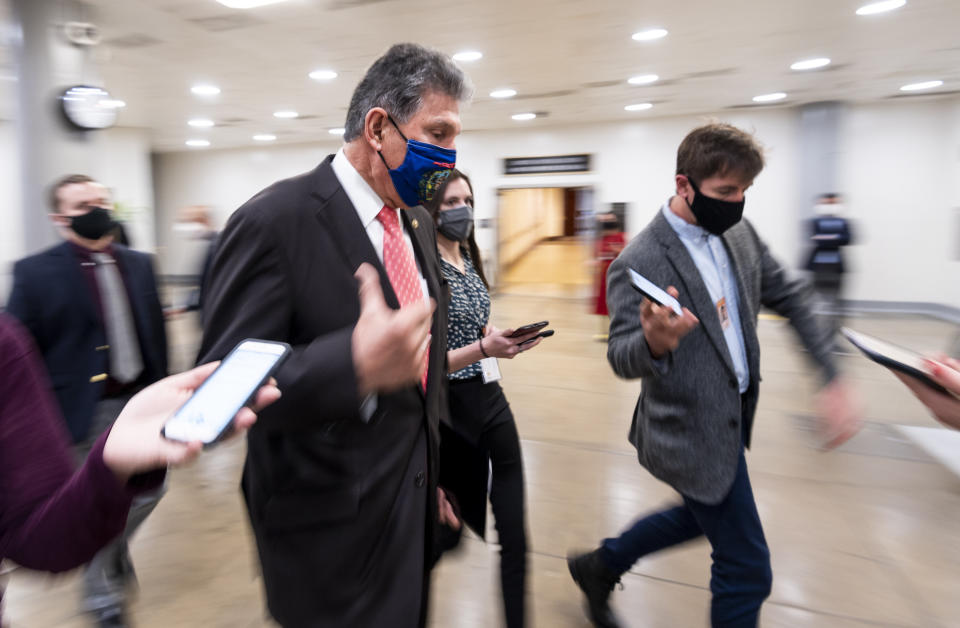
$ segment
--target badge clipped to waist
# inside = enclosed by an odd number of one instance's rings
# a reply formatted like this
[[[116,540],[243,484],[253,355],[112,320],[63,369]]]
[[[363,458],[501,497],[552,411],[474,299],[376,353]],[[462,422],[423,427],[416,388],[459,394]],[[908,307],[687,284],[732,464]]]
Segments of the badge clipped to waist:
[[[499,381],[502,377],[497,358],[493,357],[489,357],[479,361],[481,368],[481,373],[483,384]]]

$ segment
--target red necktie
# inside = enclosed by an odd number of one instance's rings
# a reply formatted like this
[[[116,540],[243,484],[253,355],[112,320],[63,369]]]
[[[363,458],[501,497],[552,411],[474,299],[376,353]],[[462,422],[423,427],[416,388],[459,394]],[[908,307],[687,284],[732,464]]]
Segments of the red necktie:
[[[383,244],[383,262],[394,291],[402,308],[408,305],[422,301],[424,297],[419,275],[414,258],[404,239],[397,210],[384,206],[376,217],[382,224],[385,230]],[[429,349],[425,355],[421,383],[425,392],[427,383]]]

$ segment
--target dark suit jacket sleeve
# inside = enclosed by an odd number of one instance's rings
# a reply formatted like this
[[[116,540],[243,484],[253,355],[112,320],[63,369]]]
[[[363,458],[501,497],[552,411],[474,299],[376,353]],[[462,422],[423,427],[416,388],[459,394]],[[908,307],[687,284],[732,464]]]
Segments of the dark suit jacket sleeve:
[[[220,238],[206,285],[207,291],[203,310],[204,334],[200,352],[200,363],[221,359],[240,341],[249,338],[283,341],[292,345],[293,352],[276,375],[282,396],[263,420],[263,426],[269,429],[288,428],[359,417],[360,402],[352,357],[352,325],[309,340],[295,338],[290,280],[293,272],[313,272],[319,285],[323,280],[323,268],[292,269],[284,252],[285,243],[260,214],[241,208],[231,219]]]
[[[747,223],[758,245],[760,256],[761,280],[761,303],[789,320],[803,345],[820,367],[825,382],[831,381],[838,373],[831,354],[833,340],[828,331],[819,324],[810,307],[815,298],[807,282],[797,278],[791,278],[777,260],[771,255],[767,246],[757,235],[751,224]]]
[[[607,299],[610,316],[610,324],[607,357],[612,368],[619,377],[628,379],[663,376],[669,373],[673,360],[672,353],[658,360],[654,359],[646,342],[640,318],[640,308],[643,297],[632,286],[627,274],[628,262],[636,252],[635,246],[630,246],[617,257],[609,268],[607,276]]]
[[[6,556],[28,568],[55,571],[70,569],[89,560],[96,551],[122,530],[133,493],[121,486],[103,462],[102,451],[105,435],[96,443],[83,467],[75,473],[63,426],[42,365],[28,338],[10,318],[0,315],[0,368],[4,374],[0,381],[0,558]]]

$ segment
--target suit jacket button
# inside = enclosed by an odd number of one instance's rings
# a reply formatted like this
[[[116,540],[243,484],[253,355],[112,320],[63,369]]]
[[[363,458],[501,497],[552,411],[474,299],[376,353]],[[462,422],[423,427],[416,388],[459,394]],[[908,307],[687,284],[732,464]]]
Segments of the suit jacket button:
[[[416,475],[414,479],[415,486],[418,488],[422,488],[425,483],[425,475],[423,471],[419,471]]]
[[[730,388],[736,388],[737,386],[737,382],[735,379],[731,379],[730,378],[729,383]]]
[[[735,418],[731,418],[730,420],[729,418],[729,423],[730,427],[735,428],[739,426],[739,419]]]

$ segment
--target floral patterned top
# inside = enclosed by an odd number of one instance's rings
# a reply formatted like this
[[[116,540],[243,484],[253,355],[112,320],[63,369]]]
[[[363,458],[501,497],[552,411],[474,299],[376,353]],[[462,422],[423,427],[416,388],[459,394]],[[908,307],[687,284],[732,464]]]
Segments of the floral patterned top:
[[[490,311],[490,298],[487,289],[476,270],[467,250],[461,249],[464,262],[464,272],[460,272],[458,268],[441,257],[441,271],[450,288],[450,300],[448,312],[448,350],[455,350],[471,344],[481,337],[482,330],[488,322]],[[477,362],[448,375],[450,380],[460,380],[469,379],[481,375],[481,366]]]

